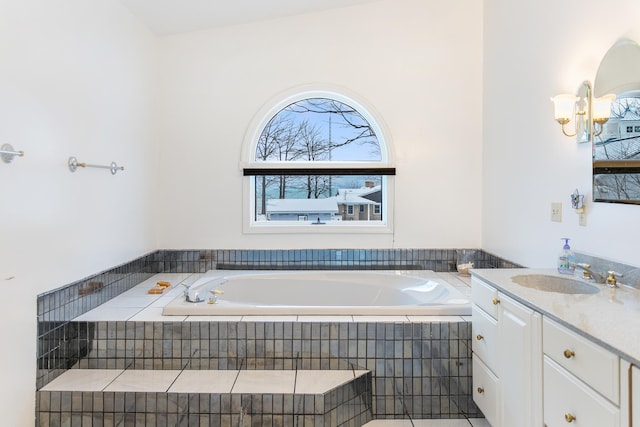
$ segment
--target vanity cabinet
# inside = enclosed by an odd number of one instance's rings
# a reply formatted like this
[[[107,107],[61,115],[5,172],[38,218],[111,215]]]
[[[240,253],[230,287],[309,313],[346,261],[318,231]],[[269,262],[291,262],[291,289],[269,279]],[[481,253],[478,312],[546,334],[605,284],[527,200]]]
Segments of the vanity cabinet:
[[[620,362],[619,357],[546,317],[543,322],[544,382],[544,423],[547,427],[564,426],[568,423],[588,427],[621,427],[620,398]]]
[[[492,287],[477,277],[472,277],[472,300],[473,336],[472,340],[473,360],[473,384],[474,400],[493,427],[502,427],[517,426],[522,427],[542,425],[542,316]]]
[[[635,365],[621,358],[620,363],[620,384],[621,388],[620,401],[621,426],[626,427],[640,427],[640,369]]]

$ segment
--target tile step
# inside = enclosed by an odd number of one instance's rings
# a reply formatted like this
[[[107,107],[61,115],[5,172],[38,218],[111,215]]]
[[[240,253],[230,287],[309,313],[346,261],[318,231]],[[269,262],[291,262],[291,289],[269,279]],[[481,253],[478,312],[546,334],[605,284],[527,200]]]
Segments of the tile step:
[[[367,374],[369,370],[131,370],[109,369],[69,369],[44,387],[40,391],[94,391],[117,392],[157,392],[180,393],[233,393],[248,394],[252,393],[273,394],[324,394],[341,385]]]
[[[144,425],[206,425],[247,425],[274,426],[289,425],[317,427],[338,426],[361,426],[372,419],[372,373],[367,370],[303,370],[293,371],[239,370],[118,370],[70,369],[37,392],[37,426],[74,424],[74,420],[92,419],[95,425],[116,425],[120,422]]]

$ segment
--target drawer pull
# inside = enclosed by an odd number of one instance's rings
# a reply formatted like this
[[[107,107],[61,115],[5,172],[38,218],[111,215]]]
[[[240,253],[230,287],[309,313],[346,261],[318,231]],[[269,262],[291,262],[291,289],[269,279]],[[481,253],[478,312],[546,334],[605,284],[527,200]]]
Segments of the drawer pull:
[[[569,413],[566,413],[565,416],[565,420],[567,423],[571,423],[576,420],[576,417],[573,415]]]
[[[563,354],[565,358],[569,359],[575,356],[575,352],[569,349],[566,349]]]
[[[501,301],[497,298],[493,298],[492,302],[494,306],[495,305],[498,305],[500,302]]]
[[[480,341],[484,339],[484,338],[485,337],[480,334],[478,334],[476,338],[479,342]]]
[[[480,387],[478,387],[477,390],[478,394],[483,394],[484,392],[484,388]]]

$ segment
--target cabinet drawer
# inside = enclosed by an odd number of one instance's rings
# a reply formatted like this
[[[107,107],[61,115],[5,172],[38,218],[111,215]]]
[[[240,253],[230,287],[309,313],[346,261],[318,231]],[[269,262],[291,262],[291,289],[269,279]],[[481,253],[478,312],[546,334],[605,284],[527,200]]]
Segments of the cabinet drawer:
[[[472,277],[472,301],[480,307],[487,313],[495,319],[498,317],[498,293],[496,289],[476,277]]]
[[[571,423],[576,426],[585,427],[616,427],[620,425],[620,416],[619,409],[576,378],[547,356],[544,356],[544,422],[547,427],[566,426]],[[566,417],[576,417],[573,421]]]
[[[560,365],[589,385],[617,405],[619,404],[619,368],[619,357],[545,317],[543,324],[543,352]]]
[[[497,395],[498,391],[498,379],[484,363],[474,354],[472,362],[473,374],[473,400],[485,416],[488,422],[494,426],[498,425],[497,415],[498,413],[498,404],[499,400]]]
[[[496,370],[499,365],[498,355],[499,353],[498,329],[496,320],[474,304],[472,307],[472,351],[496,374]]]

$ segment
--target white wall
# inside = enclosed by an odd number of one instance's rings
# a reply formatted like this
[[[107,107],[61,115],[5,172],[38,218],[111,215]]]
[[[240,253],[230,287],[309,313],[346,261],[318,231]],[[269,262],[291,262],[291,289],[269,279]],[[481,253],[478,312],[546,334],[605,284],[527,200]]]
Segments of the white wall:
[[[153,209],[148,198],[151,177],[150,123],[152,86],[155,69],[155,39],[115,0],[19,0],[1,0],[0,10],[0,143],[8,143],[27,154],[8,165],[0,161],[0,280],[4,302],[0,315],[2,320],[0,374],[3,385],[0,392],[0,410],[3,426],[32,426],[34,421],[36,354],[36,295],[130,260],[156,248],[148,222]],[[82,162],[108,164],[113,160],[127,169],[113,177],[107,170],[81,169],[72,174],[67,167],[68,156],[75,156]]]
[[[577,145],[573,140],[562,135],[560,127],[553,119],[553,107],[548,98],[559,93],[574,93],[583,79],[593,82],[601,57],[618,38],[627,37],[640,41],[640,3],[634,0],[614,0],[607,2],[569,0],[560,2],[551,0],[516,2],[509,0],[485,0],[484,25],[483,222],[483,249],[531,267],[554,267],[561,244],[560,237],[571,237],[574,250],[640,266],[638,256],[640,207],[605,203],[592,203],[591,182],[591,147],[587,144]],[[570,209],[569,196],[576,188],[586,195],[587,227],[579,227],[577,214]],[[562,223],[550,222],[550,203],[563,202]]]
[[[330,11],[168,37],[161,39],[162,77],[160,170],[154,209],[160,248],[257,248],[478,247],[481,242],[481,126],[482,2],[465,0],[453,3],[418,0],[390,0]],[[296,86],[321,83],[343,87],[376,110],[390,130],[396,157],[395,235],[313,235],[242,235],[242,179],[240,167],[242,144],[248,125],[266,102]]]

